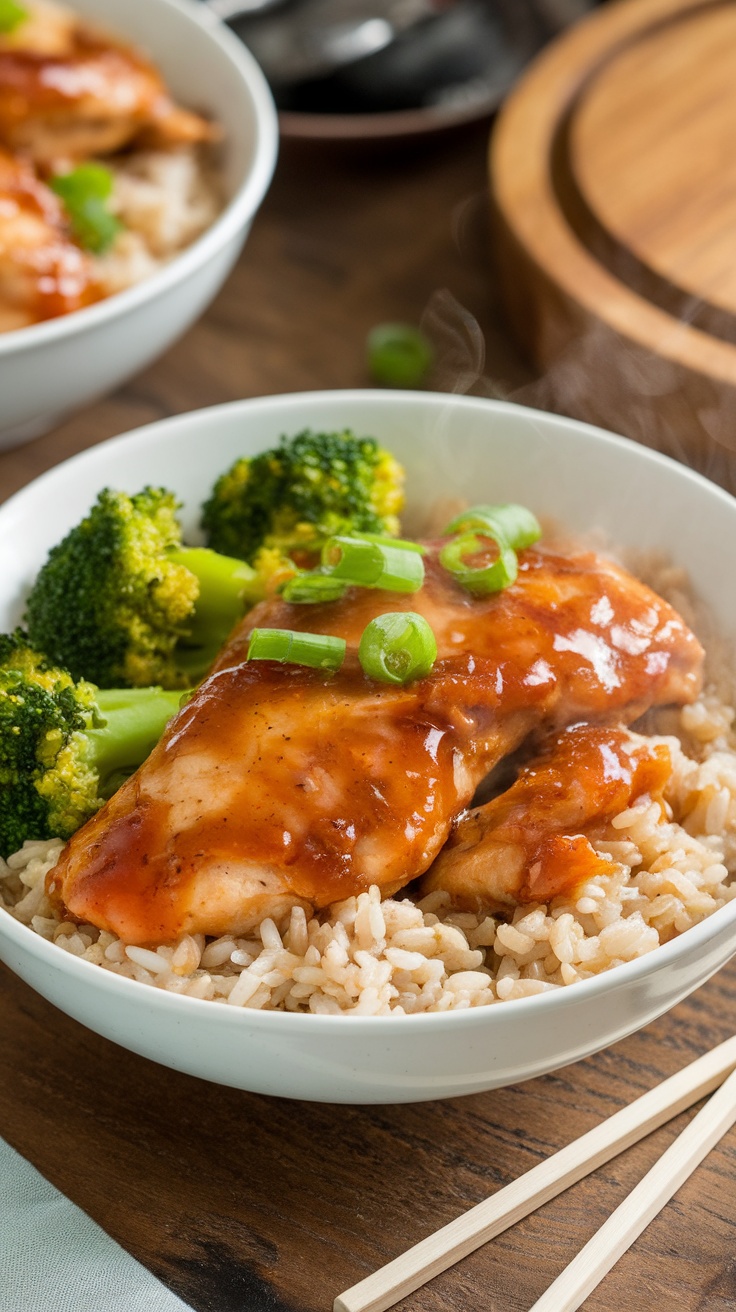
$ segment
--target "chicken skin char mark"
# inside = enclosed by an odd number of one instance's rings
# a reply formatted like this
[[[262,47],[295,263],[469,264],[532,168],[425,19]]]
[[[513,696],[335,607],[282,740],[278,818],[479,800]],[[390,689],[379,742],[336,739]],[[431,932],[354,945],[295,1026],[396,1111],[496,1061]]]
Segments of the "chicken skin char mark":
[[[546,735],[583,720],[607,725],[632,721],[652,705],[690,701],[699,693],[703,653],[696,639],[670,606],[618,566],[592,553],[567,555],[534,548],[521,553],[517,583],[491,597],[473,598],[428,554],[425,586],[413,597],[352,588],[339,603],[297,606],[275,598],[256,607],[236,630],[209,677],[177,716],[146,763],[69,843],[48,882],[49,891],[71,914],[132,942],[166,942],[184,933],[240,933],[296,904],[316,909],[377,883],[387,896],[427,870],[447,839],[453,820],[470,802],[479,783],[497,763],[531,734]],[[437,637],[438,659],[430,675],[403,688],[378,684],[364,677],[355,654],[364,627],[375,615],[410,608],[426,617]],[[253,627],[288,628],[344,636],[349,647],[345,664],[336,675],[270,662],[244,662]]]

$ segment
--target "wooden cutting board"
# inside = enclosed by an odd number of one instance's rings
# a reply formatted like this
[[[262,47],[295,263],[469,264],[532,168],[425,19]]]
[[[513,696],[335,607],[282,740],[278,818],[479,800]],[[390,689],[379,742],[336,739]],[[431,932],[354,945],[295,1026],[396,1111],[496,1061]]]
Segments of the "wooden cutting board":
[[[538,399],[546,406],[600,423],[687,461],[736,490],[736,3],[732,0],[622,0],[596,12],[550,46],[529,70],[505,105],[492,139],[490,164],[499,278],[508,318],[519,341],[545,375]]]

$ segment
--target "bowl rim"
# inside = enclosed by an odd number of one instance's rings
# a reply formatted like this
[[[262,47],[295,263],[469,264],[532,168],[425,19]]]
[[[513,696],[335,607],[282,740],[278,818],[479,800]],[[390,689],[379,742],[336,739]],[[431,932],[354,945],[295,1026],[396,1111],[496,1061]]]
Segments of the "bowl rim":
[[[321,1029],[323,1022],[331,1030],[360,1023],[363,1029],[381,1031],[401,1021],[401,1026],[443,1027],[449,1022],[456,1027],[491,1024],[490,1016],[507,1016],[511,1007],[518,1018],[541,1008],[566,1010],[584,1004],[609,990],[617,991],[677,964],[679,957],[692,955],[730,924],[736,931],[736,897],[698,923],[652,951],[588,979],[543,993],[458,1011],[372,1016],[353,1014],[328,1015],[222,1006],[213,1009],[213,1001],[161,990],[107,970],[59,947],[13,917],[8,909],[0,906],[0,936],[55,970],[66,971],[81,982],[96,978],[104,993],[132,1001],[137,994],[128,992],[131,987],[141,991],[141,1003],[158,1009],[172,1007],[183,1015],[193,1007],[195,1015],[239,1015],[238,1025],[250,1024],[264,1030],[273,1025],[303,1033]],[[483,410],[498,417],[527,415],[533,423],[554,430],[573,428],[577,433],[650,465],[674,471],[687,483],[692,482],[710,497],[730,506],[736,516],[736,498],[703,476],[671,458],[617,434],[585,422],[505,401],[447,393],[366,388],[301,391],[241,399],[161,419],[118,435],[75,454],[37,477],[0,506],[0,520],[23,509],[23,502],[60,473],[82,462],[104,460],[105,452],[124,446],[149,446],[152,435],[196,427],[219,415],[246,415],[253,410],[281,410],[285,402],[294,408],[316,403],[369,404],[375,400],[408,409],[447,404],[453,408]]]
[[[0,361],[7,356],[93,330],[119,315],[123,316],[141,307],[195,272],[222,249],[255,214],[271,182],[277,161],[279,137],[278,116],[270,89],[260,67],[247,49],[207,5],[190,0],[147,0],[151,4],[177,12],[199,28],[202,35],[220,49],[237,71],[251,98],[256,128],[253,159],[247,172],[234,193],[212,224],[188,246],[159,269],[139,282],[92,305],[61,316],[0,334]]]

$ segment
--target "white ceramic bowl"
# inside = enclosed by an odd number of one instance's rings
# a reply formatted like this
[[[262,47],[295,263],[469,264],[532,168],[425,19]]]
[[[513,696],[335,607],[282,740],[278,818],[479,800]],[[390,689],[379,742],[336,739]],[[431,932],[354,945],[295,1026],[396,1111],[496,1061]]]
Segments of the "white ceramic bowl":
[[[75,9],[150,52],[180,103],[204,111],[222,125],[221,175],[228,204],[213,225],[195,242],[154,275],[134,287],[76,313],[0,336],[0,448],[12,446],[38,435],[70,411],[113,388],[153,360],[193,323],[217,292],[237,258],[272,176],[277,154],[278,132],[276,112],[266,81],[252,56],[206,7],[192,0],[69,0]]]
[[[302,394],[246,401],[165,421],[95,447],[44,475],[0,509],[0,628],[18,620],[24,596],[48,549],[83,515],[103,485],[134,491],[147,482],[172,486],[185,501],[188,526],[196,525],[198,507],[216,475],[239,455],[253,453],[306,426],[375,435],[403,460],[408,472],[409,509],[452,494],[477,500],[518,500],[585,533],[594,527],[622,546],[662,550],[686,567],[728,636],[736,636],[731,573],[723,564],[736,557],[736,501],[714,485],[649,450],[580,423],[500,403],[446,395],[356,391]],[[595,978],[552,993],[461,1012],[390,1017],[320,1016],[243,1010],[162,992],[110,973],[65,953],[0,911],[0,957],[38,991],[85,1025],[130,1049],[179,1070],[247,1090],[307,1099],[353,1102],[415,1101],[468,1093],[522,1080],[578,1060],[649,1023],[705,981],[736,951],[736,901],[651,954]]]

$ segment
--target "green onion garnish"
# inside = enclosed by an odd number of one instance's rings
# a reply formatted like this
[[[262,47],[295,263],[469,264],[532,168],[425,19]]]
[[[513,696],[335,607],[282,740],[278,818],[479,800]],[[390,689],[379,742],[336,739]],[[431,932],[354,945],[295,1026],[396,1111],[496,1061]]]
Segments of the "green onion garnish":
[[[427,554],[427,548],[420,543],[413,541],[366,532],[351,534],[353,538],[391,547],[399,547],[403,550],[410,551],[423,556]]]
[[[284,600],[290,603],[307,604],[315,604],[331,602],[342,598],[346,589],[347,584],[318,570],[300,574],[288,580],[281,590],[281,594]]]
[[[384,386],[406,388],[419,387],[424,380],[433,362],[434,353],[431,345],[422,332],[414,326],[398,323],[387,323],[376,326],[368,335],[367,344],[368,365],[372,376],[377,383]]]
[[[399,612],[381,615],[369,622],[362,635],[359,647],[359,660],[364,672],[368,677],[384,682],[401,685],[425,676],[431,671],[437,656],[437,646],[435,636],[428,622],[419,614],[412,612]]]
[[[28,10],[14,0],[0,0],[0,34],[6,34],[12,32],[30,17]]]
[[[344,639],[322,634],[313,634],[289,630],[256,628],[252,631],[246,660],[266,660],[297,664],[334,671],[340,668],[345,657],[346,643]]]
[[[462,512],[454,518],[444,531],[447,535],[472,530],[483,532],[487,528],[500,531],[509,546],[518,551],[533,544],[541,537],[542,531],[539,522],[533,513],[524,506],[513,503],[494,505],[480,505],[472,507]]]
[[[495,593],[514,583],[518,573],[518,564],[516,554],[501,533],[487,525],[481,529],[480,535],[470,531],[454,538],[441,549],[440,562],[455,578],[458,583],[467,590],[479,595]],[[497,544],[498,556],[492,563],[485,565],[472,565],[467,563],[467,558],[485,552],[484,539],[490,539]]]
[[[122,226],[117,218],[109,211],[109,201],[112,194],[114,181],[112,173],[102,165],[94,163],[84,163],[68,173],[55,176],[50,181],[51,188],[61,199],[67,212],[75,238],[83,247],[96,254],[103,253],[112,243]]]
[[[424,582],[424,566],[422,556],[411,543],[408,548],[400,541],[388,539],[383,542],[356,535],[349,537],[337,536],[329,539],[322,549],[322,572],[349,585],[411,593],[418,591]]]

